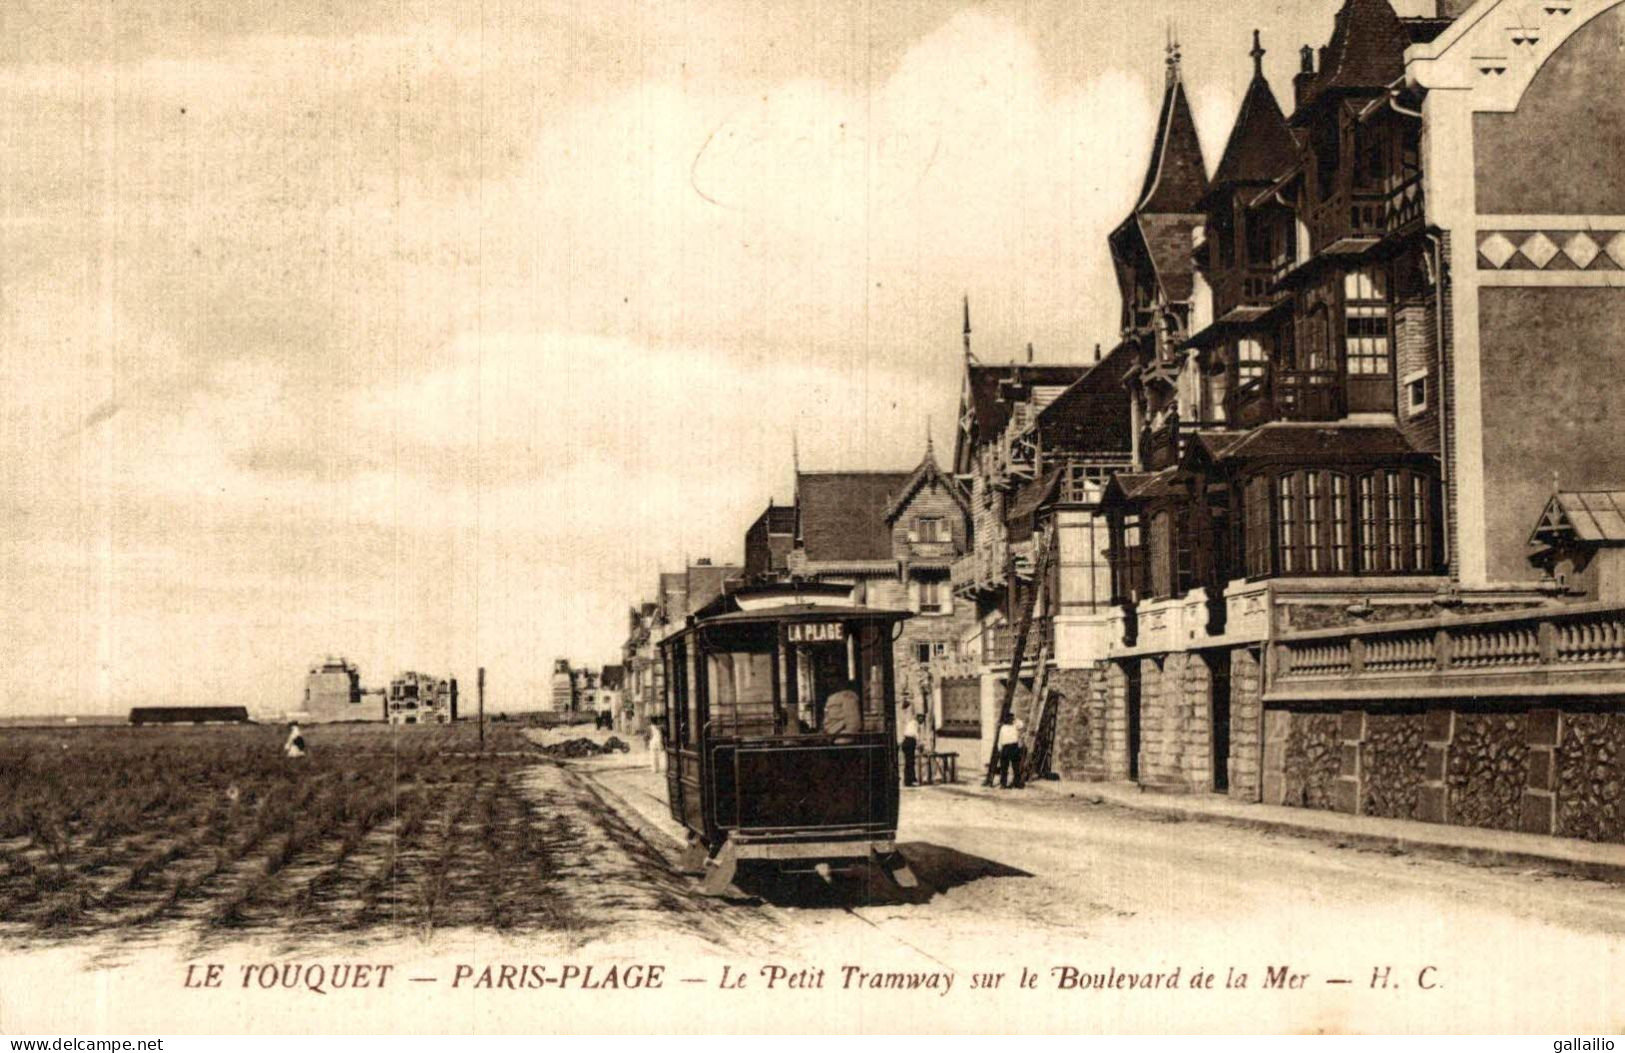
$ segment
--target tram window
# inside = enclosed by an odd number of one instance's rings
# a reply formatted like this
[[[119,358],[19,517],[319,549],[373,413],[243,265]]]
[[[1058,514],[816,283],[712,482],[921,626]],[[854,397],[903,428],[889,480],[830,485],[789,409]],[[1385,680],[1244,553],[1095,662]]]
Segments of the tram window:
[[[775,734],[788,721],[776,721],[774,707],[774,653],[776,642],[772,627],[764,626],[741,632],[719,633],[707,639],[707,676],[708,718],[716,732],[725,735],[766,737]]]
[[[685,646],[683,655],[684,673],[683,710],[683,720],[684,726],[683,741],[691,745],[698,745],[699,739],[698,700],[699,693],[696,681],[696,664],[694,652]]]
[[[884,677],[885,645],[883,635],[864,629],[862,641],[849,635],[844,640],[795,645],[792,650],[796,671],[798,729],[804,733],[826,733],[835,728],[828,702],[831,697],[842,690],[852,690],[858,697],[859,731],[884,731]]]
[[[885,731],[886,693],[886,669],[889,656],[889,635],[886,629],[879,626],[871,625],[864,627],[859,637],[854,661],[861,673],[859,680],[863,729],[866,733]]]

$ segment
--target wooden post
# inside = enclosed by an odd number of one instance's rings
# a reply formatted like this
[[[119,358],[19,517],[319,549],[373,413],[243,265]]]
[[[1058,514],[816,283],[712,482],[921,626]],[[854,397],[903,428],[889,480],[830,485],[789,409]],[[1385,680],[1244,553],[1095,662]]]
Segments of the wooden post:
[[[485,725],[484,712],[485,690],[485,667],[479,667],[477,674],[477,696],[479,739],[479,746],[482,753],[485,745]]]

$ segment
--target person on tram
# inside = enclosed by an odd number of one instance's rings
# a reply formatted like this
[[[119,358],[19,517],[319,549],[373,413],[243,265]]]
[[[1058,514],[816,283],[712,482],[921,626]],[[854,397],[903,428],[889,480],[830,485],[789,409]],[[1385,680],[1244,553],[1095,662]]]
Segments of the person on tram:
[[[824,715],[824,733],[832,735],[847,735],[858,734],[863,730],[859,697],[853,683],[847,681],[841,688],[830,695],[826,701]]]

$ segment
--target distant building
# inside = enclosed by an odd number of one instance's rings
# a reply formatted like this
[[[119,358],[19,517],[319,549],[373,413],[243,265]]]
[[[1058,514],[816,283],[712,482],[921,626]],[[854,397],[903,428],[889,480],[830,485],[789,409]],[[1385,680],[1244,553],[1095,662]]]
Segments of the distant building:
[[[130,714],[131,725],[156,724],[247,723],[248,719],[247,708],[242,706],[171,706],[167,707],[133,707]]]
[[[451,723],[456,718],[456,680],[438,679],[425,674],[408,671],[399,675],[391,682],[386,697],[387,718],[391,724]]]
[[[552,690],[549,709],[557,713],[572,713],[576,707],[576,679],[568,658],[556,659],[552,679]]]
[[[302,708],[294,717],[309,723],[372,719],[378,719],[385,715],[362,705],[363,696],[358,668],[343,658],[330,656],[311,666],[305,684]]]

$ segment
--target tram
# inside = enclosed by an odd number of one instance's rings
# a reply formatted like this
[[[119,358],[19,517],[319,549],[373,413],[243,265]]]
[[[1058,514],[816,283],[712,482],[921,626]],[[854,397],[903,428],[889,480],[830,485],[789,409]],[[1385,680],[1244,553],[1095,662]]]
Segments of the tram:
[[[820,583],[745,586],[714,601],[661,642],[665,687],[664,729],[670,814],[690,831],[684,868],[703,876],[702,891],[713,896],[730,893],[739,864],[758,861],[785,870],[815,870],[827,878],[831,870],[874,865],[901,887],[913,887],[917,881],[894,844],[900,803],[892,639],[908,612],[851,606],[849,587]]]

